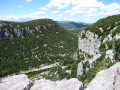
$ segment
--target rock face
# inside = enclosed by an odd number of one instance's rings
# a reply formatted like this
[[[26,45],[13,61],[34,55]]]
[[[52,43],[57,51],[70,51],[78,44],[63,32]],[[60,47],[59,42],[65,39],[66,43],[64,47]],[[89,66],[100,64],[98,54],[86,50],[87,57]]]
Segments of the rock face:
[[[35,31],[40,31],[41,33],[41,30],[45,29],[45,30],[49,29],[53,29],[57,27],[58,24],[55,22],[55,24],[40,25],[39,24],[33,28],[26,26],[23,25],[22,27],[18,24],[17,26],[15,23],[15,25],[12,23],[9,24],[0,22],[0,39],[3,38],[8,37],[6,38],[11,38],[11,39],[17,36],[17,37],[24,38],[25,35],[28,34],[34,34]]]
[[[39,80],[35,80],[35,82],[33,86],[31,88],[30,86],[30,82],[31,82],[28,78],[27,76],[22,74],[23,75],[17,75],[7,78],[6,78],[1,81],[0,82],[0,90],[84,90],[83,84],[77,79],[75,78],[73,78],[69,80],[64,79],[64,80],[54,82],[52,81],[43,79]]]
[[[114,90],[120,90],[120,66],[117,70],[117,73],[115,77],[114,88]]]
[[[80,62],[77,66],[77,76],[80,75],[84,74],[83,73],[83,62]]]
[[[87,62],[89,62],[90,66],[91,69],[92,67],[92,63],[97,60],[97,57],[98,59],[101,55],[102,54],[98,54],[96,55],[95,55],[91,58],[90,59],[86,59],[80,62],[77,66],[77,76],[80,75],[84,74],[83,73],[83,64]]]
[[[0,90],[28,90],[29,88],[29,80],[27,76],[25,75],[16,75],[5,79],[1,81],[0,82]]]
[[[78,41],[79,50],[83,50],[82,51],[87,53],[91,55],[96,55],[94,54],[99,53],[99,48],[101,44],[100,40],[98,39],[98,35],[93,33],[89,31],[87,31],[85,32],[84,30],[80,33]]]
[[[119,63],[115,64],[115,65],[111,67],[106,70],[103,70],[98,73],[94,79],[93,79],[85,90],[120,90],[120,63]]]
[[[35,83],[33,87],[31,87],[31,90],[83,90],[83,85],[78,79],[72,78],[74,79],[66,80],[58,81],[54,82],[47,80],[43,79],[35,81]]]

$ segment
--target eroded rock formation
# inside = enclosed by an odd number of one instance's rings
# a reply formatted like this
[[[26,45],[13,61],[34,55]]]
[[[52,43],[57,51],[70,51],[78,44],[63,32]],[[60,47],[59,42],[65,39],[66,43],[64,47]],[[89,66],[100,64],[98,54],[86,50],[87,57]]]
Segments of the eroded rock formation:
[[[31,88],[30,83],[34,83],[30,81],[26,75],[16,75],[11,77],[10,77],[2,80],[0,83],[0,90],[84,90],[83,87],[84,89],[83,85],[78,79],[74,78],[73,78],[69,80],[64,79],[64,80],[54,82],[52,81],[43,79],[39,80],[35,80],[35,82]]]
[[[118,63],[113,66],[105,70],[100,71],[96,76],[89,84],[85,90],[120,90],[120,63]]]
[[[74,79],[66,80],[65,80],[53,82],[52,81],[43,79],[35,81],[35,83],[33,87],[31,87],[31,90],[38,90],[39,87],[40,89],[41,90],[83,90],[83,85],[78,79],[72,78]]]
[[[82,51],[87,53],[91,55],[95,55],[95,54],[99,53],[99,48],[101,44],[100,40],[98,39],[98,35],[93,33],[89,31],[87,31],[85,32],[84,30],[80,33],[78,41],[79,50],[83,50]]]
[[[10,77],[2,80],[1,82],[0,80],[0,90],[29,90],[29,81],[30,81],[26,75],[17,75]]]

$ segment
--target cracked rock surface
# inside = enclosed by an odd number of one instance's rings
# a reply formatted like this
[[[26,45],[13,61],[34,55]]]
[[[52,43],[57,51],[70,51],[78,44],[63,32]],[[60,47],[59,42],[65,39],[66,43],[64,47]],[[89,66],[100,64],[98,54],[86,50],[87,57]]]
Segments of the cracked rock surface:
[[[17,75],[7,78],[3,79],[0,83],[0,90],[29,90],[29,80],[27,76],[25,75]]]
[[[120,73],[119,75],[120,71],[120,68],[119,70],[120,66],[120,63],[118,63],[109,68],[105,70],[100,71],[92,81],[90,82],[85,90],[120,90]]]
[[[83,88],[83,84],[77,79],[73,78],[69,80],[64,80],[66,79],[59,81],[53,82],[49,80],[42,79],[40,80],[36,80],[34,86],[30,88],[32,89],[30,90],[85,90]]]

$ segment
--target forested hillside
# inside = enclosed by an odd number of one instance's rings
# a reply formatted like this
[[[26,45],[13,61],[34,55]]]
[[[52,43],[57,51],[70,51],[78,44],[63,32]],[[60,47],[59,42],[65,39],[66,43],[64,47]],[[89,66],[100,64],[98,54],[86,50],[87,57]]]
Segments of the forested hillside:
[[[39,20],[35,20],[27,22],[20,23],[18,22],[14,22],[0,21],[0,77],[6,76],[20,71],[23,70],[27,70],[27,69],[39,67],[39,65],[44,64],[49,64],[53,63],[58,62],[65,59],[66,57],[70,57],[71,59],[71,56],[76,49],[77,47],[77,37],[70,34],[66,31],[62,27],[58,25],[58,23],[49,19],[41,19]]]

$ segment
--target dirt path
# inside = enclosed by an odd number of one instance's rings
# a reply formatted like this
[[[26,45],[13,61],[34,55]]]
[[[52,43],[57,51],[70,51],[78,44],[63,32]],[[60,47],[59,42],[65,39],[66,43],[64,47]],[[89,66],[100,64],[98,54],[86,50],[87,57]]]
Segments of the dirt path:
[[[21,71],[19,72],[22,74],[29,73],[30,72],[37,71],[50,68],[54,67],[60,64],[58,63],[53,63],[55,64],[46,65],[42,65],[38,68],[32,68],[31,70]]]

